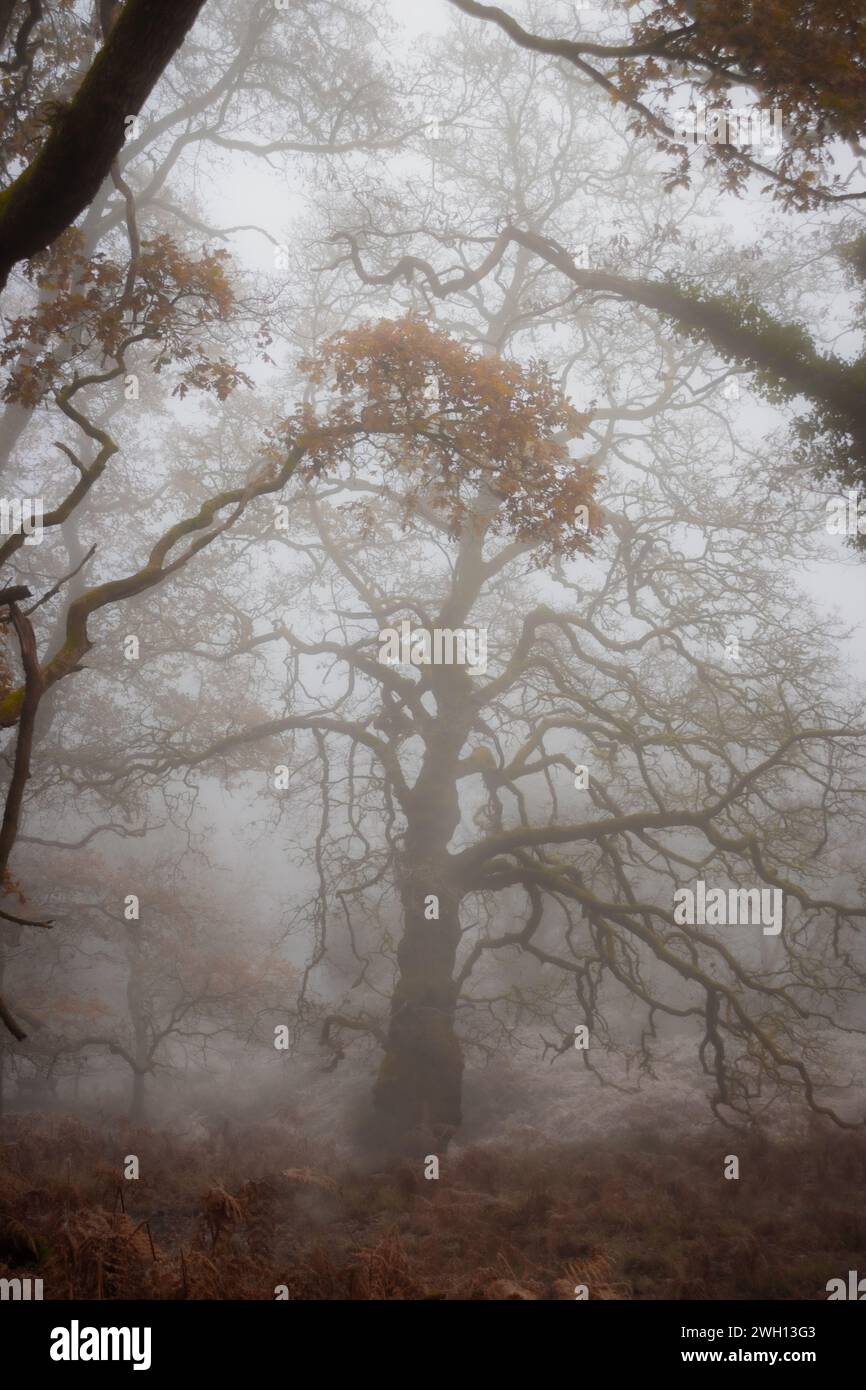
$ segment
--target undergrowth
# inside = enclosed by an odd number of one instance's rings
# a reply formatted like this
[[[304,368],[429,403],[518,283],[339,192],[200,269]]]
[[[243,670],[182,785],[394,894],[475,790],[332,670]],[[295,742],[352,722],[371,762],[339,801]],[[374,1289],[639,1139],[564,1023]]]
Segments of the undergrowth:
[[[12,1115],[0,1128],[0,1277],[42,1278],[45,1299],[273,1299],[281,1286],[292,1300],[574,1299],[576,1286],[586,1285],[591,1299],[824,1299],[827,1280],[866,1267],[866,1137],[846,1133],[775,1142],[758,1135],[737,1139],[723,1133],[686,1141],[655,1132],[581,1144],[517,1143],[511,1147],[479,1145],[442,1154],[440,1179],[425,1180],[423,1163],[387,1165],[373,1172],[345,1166],[327,1146],[314,1146],[283,1123],[227,1129],[206,1141],[185,1142],[159,1130],[97,1130],[71,1118]],[[138,1157],[141,1177],[127,1181],[122,1173],[127,1155]],[[724,1179],[725,1156],[739,1156],[740,1179]]]

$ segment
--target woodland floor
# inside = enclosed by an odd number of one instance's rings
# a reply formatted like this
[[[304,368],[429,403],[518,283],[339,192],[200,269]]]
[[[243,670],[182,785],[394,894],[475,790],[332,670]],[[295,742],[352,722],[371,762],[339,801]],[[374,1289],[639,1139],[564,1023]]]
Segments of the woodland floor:
[[[283,1121],[228,1128],[205,1139],[183,1141],[167,1132],[89,1127],[77,1119],[13,1114],[0,1122],[0,1277],[42,1277],[45,1298],[273,1299],[280,1284],[292,1299],[573,1299],[575,1284],[586,1284],[595,1299],[826,1299],[826,1281],[866,1267],[866,1136],[842,1132],[779,1141],[713,1130],[691,1139],[651,1132],[565,1143],[476,1144],[447,1155],[439,1180],[424,1180],[422,1165],[399,1165],[374,1172],[354,1170],[324,1144],[301,1138]],[[142,1177],[123,1181],[117,1154],[138,1155]],[[740,1180],[723,1179],[724,1155],[739,1155]]]

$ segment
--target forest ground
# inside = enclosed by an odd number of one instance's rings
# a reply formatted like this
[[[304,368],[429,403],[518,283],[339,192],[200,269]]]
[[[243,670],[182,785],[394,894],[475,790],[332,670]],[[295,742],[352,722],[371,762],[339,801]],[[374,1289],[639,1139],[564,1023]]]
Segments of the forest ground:
[[[60,1115],[8,1114],[0,1123],[0,1277],[42,1277],[45,1298],[272,1299],[281,1285],[290,1299],[574,1299],[576,1285],[588,1285],[590,1299],[826,1299],[826,1281],[866,1267],[866,1134],[772,1119],[738,1133],[713,1122],[693,1084],[677,1085],[677,1049],[665,1075],[628,1094],[603,1090],[576,1073],[565,1086],[548,1067],[528,1091],[507,1068],[471,1075],[466,1093],[474,1124],[442,1159],[439,1179],[425,1180],[422,1163],[364,1163],[289,1104],[260,1120],[220,1119],[182,1132]],[[134,1153],[142,1176],[125,1181],[121,1161]],[[739,1179],[723,1177],[728,1155],[739,1158]],[[572,1127],[550,1112],[554,1092]]]

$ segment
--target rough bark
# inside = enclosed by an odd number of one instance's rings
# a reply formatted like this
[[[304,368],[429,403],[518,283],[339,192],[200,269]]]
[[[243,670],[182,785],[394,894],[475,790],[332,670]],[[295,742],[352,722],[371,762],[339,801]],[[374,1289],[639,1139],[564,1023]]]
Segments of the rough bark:
[[[458,897],[420,865],[403,885],[404,931],[397,953],[400,975],[393,994],[385,1053],[374,1090],[374,1102],[385,1140],[423,1149],[428,1143],[442,1149],[453,1132],[461,1125],[462,1052],[455,1030],[456,989],[453,976],[459,936]],[[424,900],[434,894],[439,902],[439,920],[425,920]]]
[[[407,809],[407,830],[399,880],[405,927],[397,953],[399,976],[392,999],[385,1053],[374,1090],[374,1104],[386,1142],[412,1151],[442,1151],[461,1122],[462,1050],[454,1028],[458,989],[454,976],[460,936],[459,908],[462,895],[447,846],[459,823],[458,762],[472,717],[471,682],[462,667],[430,668],[427,678],[436,698],[438,716],[427,742],[425,757]],[[464,585],[458,580],[450,609],[437,619],[443,627],[460,625],[462,589],[472,589],[465,570],[477,566],[476,544],[464,548]],[[438,917],[427,919],[431,897],[435,897]]]
[[[164,69],[180,47],[206,0],[128,0],[69,106],[55,120],[48,138],[31,164],[0,196],[0,290],[4,287],[13,265],[44,250],[86,209],[97,194],[125,140],[125,117],[138,114]]]

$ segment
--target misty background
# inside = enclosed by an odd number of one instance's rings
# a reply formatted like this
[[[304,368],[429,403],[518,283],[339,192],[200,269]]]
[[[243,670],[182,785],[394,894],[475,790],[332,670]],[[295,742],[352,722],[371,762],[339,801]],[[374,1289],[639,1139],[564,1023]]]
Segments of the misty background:
[[[2,442],[15,494],[57,501],[112,440],[111,458],[69,514],[11,557],[12,579],[46,600],[32,611],[41,661],[63,652],[78,601],[120,577],[168,564],[200,533],[208,538],[155,587],[143,583],[90,612],[87,653],[41,699],[21,823],[0,906],[51,928],[3,923],[1,993],[26,1037],[0,1039],[1,1113],[144,1127],[241,1153],[243,1125],[274,1126],[264,1144],[292,1143],[377,1172],[388,1154],[459,1163],[476,1146],[606,1142],[613,1136],[704,1135],[845,1136],[863,1117],[863,789],[864,559],[826,525],[839,480],[819,477],[801,421],[807,408],[644,305],[572,282],[522,244],[509,244],[487,275],[473,276],[505,226],[519,226],[590,269],[747,300],[848,361],[864,351],[844,248],[863,233],[856,203],[783,208],[758,177],[732,192],[697,150],[686,182],[668,182],[670,159],[618,104],[566,62],[523,50],[498,29],[431,0],[310,0],[285,8],[259,0],[211,0],[152,97],[78,232],[8,288]],[[402,669],[383,676],[378,633],[406,617],[419,626],[485,628],[488,673]],[[778,939],[752,923],[674,928],[674,891],[700,880],[719,887],[784,886],[786,923]],[[622,37],[619,8],[530,0],[510,7],[533,32]],[[57,92],[73,92],[87,51],[74,41],[91,8],[82,1],[57,19]],[[4,628],[3,698],[25,679],[9,625]],[[683,107],[688,83],[656,93],[658,110]],[[7,726],[3,757],[12,776],[16,731]],[[181,527],[223,497],[198,533]]]

